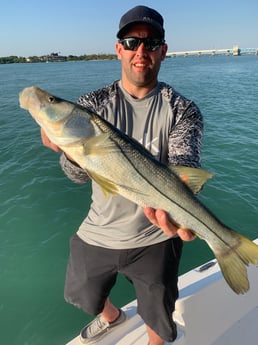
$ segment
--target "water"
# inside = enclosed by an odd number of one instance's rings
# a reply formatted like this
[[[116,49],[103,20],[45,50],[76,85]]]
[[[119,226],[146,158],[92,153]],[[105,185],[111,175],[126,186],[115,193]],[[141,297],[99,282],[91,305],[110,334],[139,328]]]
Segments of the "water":
[[[63,175],[58,163],[58,154],[41,146],[38,127],[26,112],[20,109],[18,103],[18,92],[27,85],[37,85],[64,98],[75,100],[83,93],[103,86],[120,77],[120,61],[91,61],[71,63],[0,65],[0,108],[1,144],[0,167],[1,171],[0,230],[0,272],[1,276],[0,293],[0,345],[63,345],[76,335],[82,326],[92,318],[63,301],[63,289],[67,259],[69,254],[69,239],[76,230],[87,212],[90,198],[90,186],[74,184]],[[257,237],[258,213],[258,107],[257,103],[258,85],[258,57],[253,55],[237,57],[213,57],[168,59],[163,63],[160,79],[172,84],[178,91],[194,100],[200,107],[205,119],[205,134],[202,163],[204,168],[212,171],[215,175],[202,192],[201,198],[223,221],[253,239]],[[212,254],[204,242],[198,240],[185,244],[181,268],[181,273],[212,258]],[[121,306],[134,298],[134,290],[121,276],[112,294],[115,304]]]

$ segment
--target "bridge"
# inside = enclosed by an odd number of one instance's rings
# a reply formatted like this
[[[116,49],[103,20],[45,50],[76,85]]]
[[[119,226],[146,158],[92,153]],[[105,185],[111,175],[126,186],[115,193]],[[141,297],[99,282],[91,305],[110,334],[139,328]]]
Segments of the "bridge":
[[[184,57],[191,56],[214,55],[231,55],[236,56],[248,54],[254,54],[258,55],[258,48],[239,48],[239,46],[234,46],[233,48],[217,49],[197,50],[188,51],[168,52],[166,56],[169,57],[186,56]]]

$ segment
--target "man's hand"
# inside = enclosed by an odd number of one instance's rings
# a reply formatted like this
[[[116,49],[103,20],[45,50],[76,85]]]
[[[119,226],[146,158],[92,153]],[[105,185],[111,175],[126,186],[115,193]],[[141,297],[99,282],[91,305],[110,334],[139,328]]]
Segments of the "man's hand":
[[[160,209],[155,209],[148,207],[144,207],[144,212],[149,221],[162,229],[163,231],[167,236],[172,237],[176,235],[177,234],[182,240],[187,241],[192,241],[196,237],[191,231],[184,229],[177,228],[170,220],[168,214],[164,211]]]
[[[49,138],[47,136],[44,130],[41,127],[41,137],[43,145],[55,151],[56,152],[62,152],[62,151],[58,146],[51,142]]]

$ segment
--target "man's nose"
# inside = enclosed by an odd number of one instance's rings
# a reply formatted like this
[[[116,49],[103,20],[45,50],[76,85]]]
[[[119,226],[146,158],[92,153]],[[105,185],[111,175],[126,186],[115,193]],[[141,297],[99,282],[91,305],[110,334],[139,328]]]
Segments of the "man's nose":
[[[145,43],[141,42],[137,50],[137,54],[144,55],[142,54],[146,53],[146,49],[144,44]]]

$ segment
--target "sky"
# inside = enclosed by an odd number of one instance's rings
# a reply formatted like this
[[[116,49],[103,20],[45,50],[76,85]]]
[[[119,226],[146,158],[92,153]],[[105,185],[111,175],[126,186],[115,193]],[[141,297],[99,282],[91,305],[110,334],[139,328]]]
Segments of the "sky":
[[[166,40],[168,44],[168,52],[176,51],[231,48],[236,45],[242,48],[258,48],[258,0],[237,0],[155,0],[149,1],[141,0],[137,1],[123,0],[45,0],[38,1],[32,0],[13,0],[2,2],[0,12],[0,57],[15,55],[25,57],[46,55],[54,52],[63,55],[76,55],[110,53],[115,53],[116,34],[121,16],[128,10],[137,5],[144,5],[154,8],[162,14],[165,24]]]

